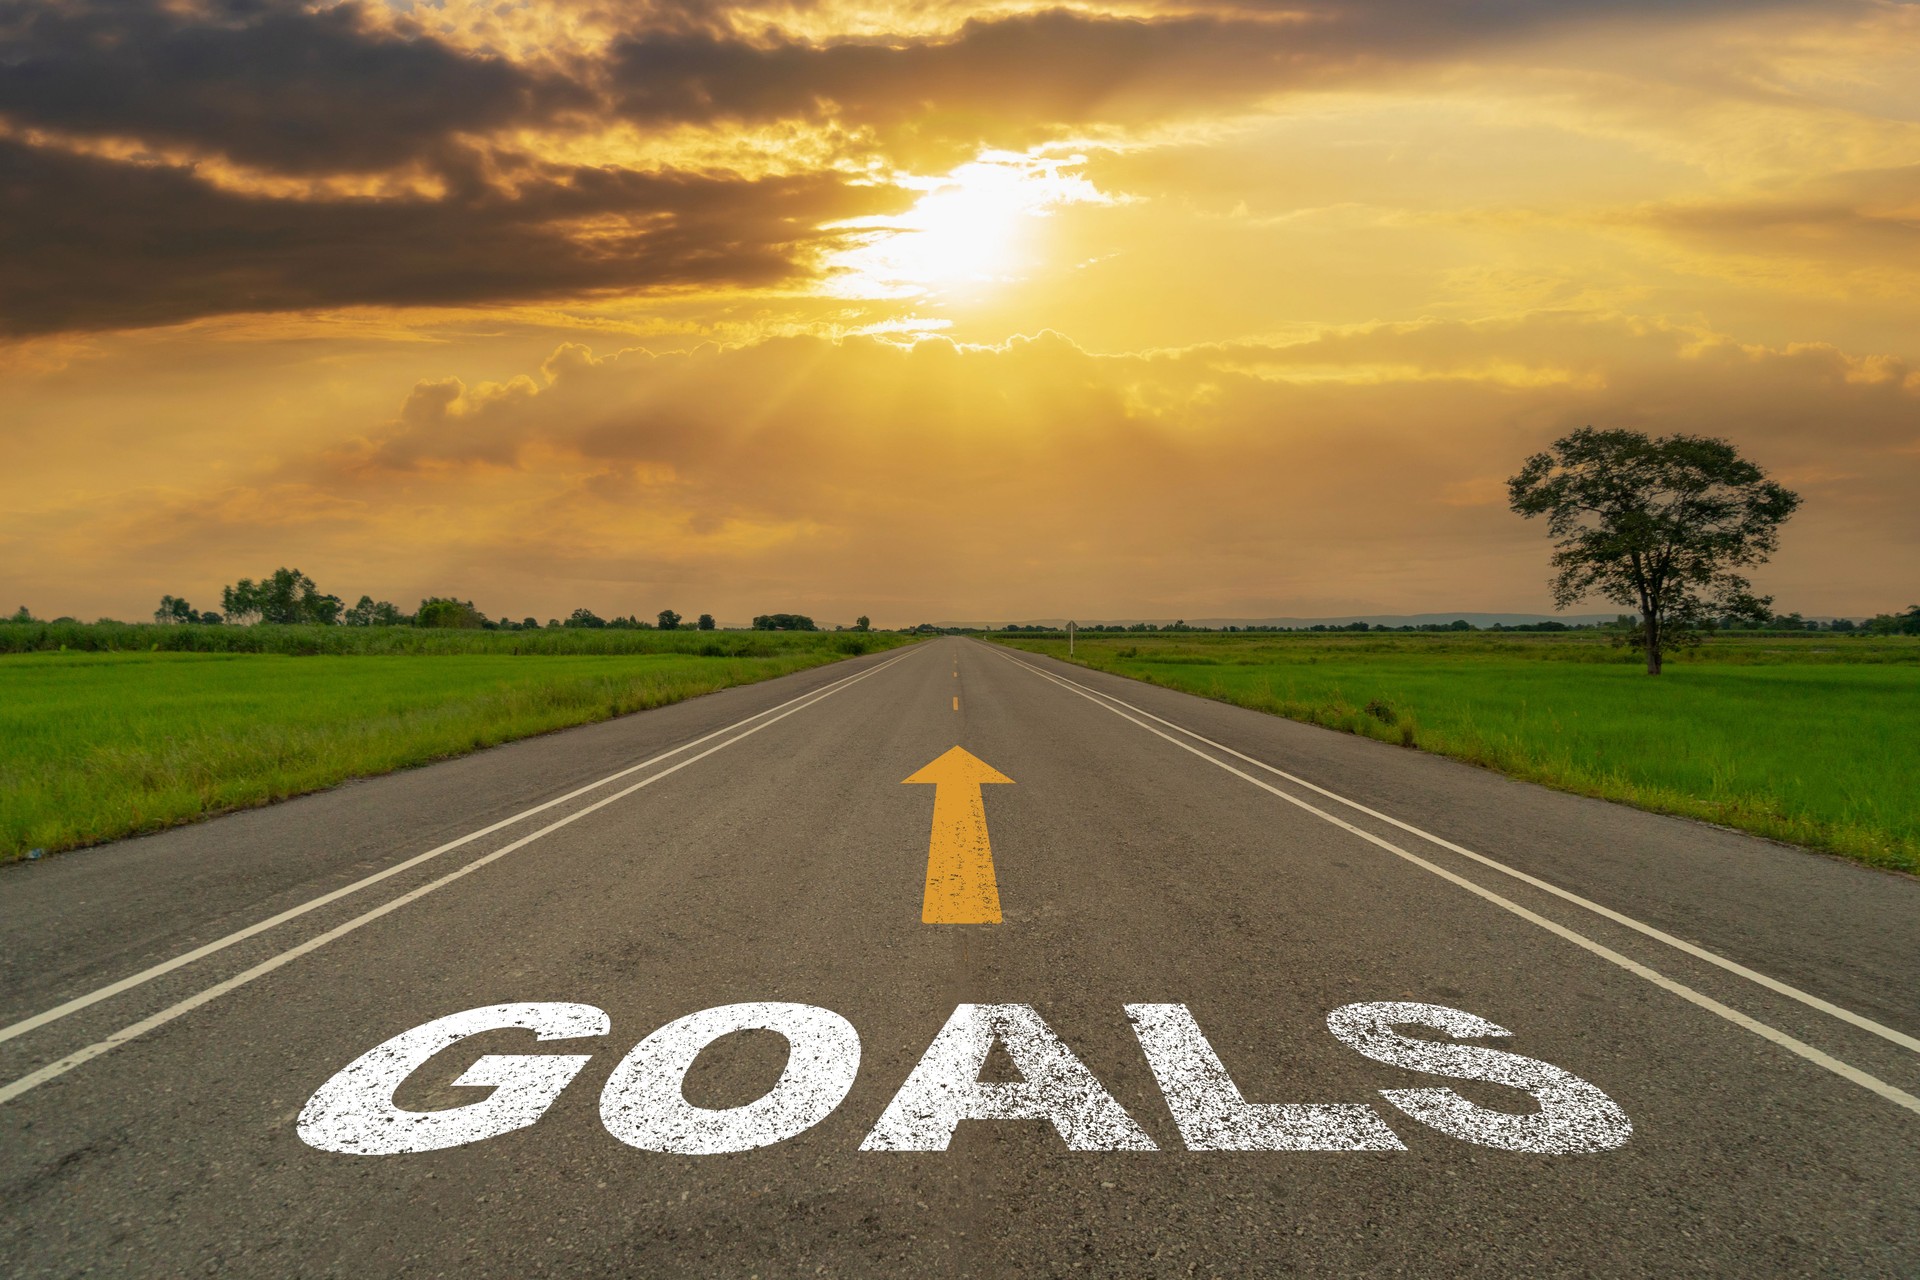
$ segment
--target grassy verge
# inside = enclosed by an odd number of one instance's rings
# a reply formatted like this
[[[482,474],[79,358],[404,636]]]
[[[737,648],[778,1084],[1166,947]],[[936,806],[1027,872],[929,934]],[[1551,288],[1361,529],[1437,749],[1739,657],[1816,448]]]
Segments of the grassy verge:
[[[584,629],[570,628],[510,631],[425,628],[295,625],[214,626],[138,623],[0,622],[0,655],[39,652],[172,652],[319,655],[401,655],[434,656],[454,654],[550,655],[688,654],[709,657],[770,657],[792,653],[858,654],[895,643],[900,639],[887,633]]]
[[[1560,789],[1723,824],[1903,872],[1920,869],[1920,643],[1909,638],[1798,640],[1720,638],[1653,679],[1602,639],[1556,637],[1133,635],[1078,639],[1075,659],[1083,665],[1295,719],[1442,754]],[[1005,640],[1018,648],[1066,657],[1063,638]]]
[[[43,651],[0,656],[0,862],[171,826],[215,813],[264,803],[547,731],[660,705],[902,643],[904,637],[794,634],[749,639],[747,654],[673,652],[673,633],[614,633],[634,649],[517,657],[510,648],[434,654],[294,657],[284,653],[119,652]],[[510,640],[514,633],[465,633],[483,643]],[[637,648],[650,638],[657,651]]]

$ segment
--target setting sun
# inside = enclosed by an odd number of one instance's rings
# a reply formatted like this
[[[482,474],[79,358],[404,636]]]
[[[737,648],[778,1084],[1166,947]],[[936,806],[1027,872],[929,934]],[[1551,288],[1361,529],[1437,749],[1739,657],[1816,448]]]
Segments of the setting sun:
[[[1063,204],[1106,203],[1110,199],[1073,170],[1086,162],[1082,155],[1056,160],[994,151],[937,178],[895,177],[894,185],[923,192],[908,212],[898,216],[851,220],[846,226],[860,233],[860,242],[834,258],[830,289],[838,296],[865,298],[933,298],[971,295],[1019,276],[1032,267],[1038,251],[1038,223]]]

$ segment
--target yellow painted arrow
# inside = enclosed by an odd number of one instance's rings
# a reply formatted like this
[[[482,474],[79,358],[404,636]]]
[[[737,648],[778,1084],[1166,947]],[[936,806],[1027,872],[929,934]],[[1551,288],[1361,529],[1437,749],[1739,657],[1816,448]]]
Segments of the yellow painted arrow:
[[[1013,780],[998,772],[957,745],[902,782],[906,784],[934,784],[936,788],[923,903],[923,922],[949,924],[1000,923],[1002,918],[981,789],[981,784],[1010,784]]]

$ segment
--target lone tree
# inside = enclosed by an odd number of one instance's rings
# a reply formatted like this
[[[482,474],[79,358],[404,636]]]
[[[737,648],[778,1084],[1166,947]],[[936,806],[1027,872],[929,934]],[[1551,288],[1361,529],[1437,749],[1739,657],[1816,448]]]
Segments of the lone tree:
[[[1698,643],[1701,630],[1716,614],[1768,619],[1772,597],[1753,597],[1748,580],[1734,571],[1763,563],[1778,546],[1778,527],[1792,515],[1801,500],[1720,439],[1678,434],[1655,439],[1629,429],[1600,431],[1588,426],[1556,441],[1549,451],[1533,455],[1508,483],[1512,509],[1527,518],[1544,515],[1555,544],[1552,585],[1556,607],[1565,608],[1592,593],[1639,610],[1639,622],[1627,639],[1632,649],[1644,651],[1648,675],[1660,675],[1665,651]]]
[[[679,613],[670,609],[663,609],[657,614],[658,629],[665,631],[677,630],[684,618]]]

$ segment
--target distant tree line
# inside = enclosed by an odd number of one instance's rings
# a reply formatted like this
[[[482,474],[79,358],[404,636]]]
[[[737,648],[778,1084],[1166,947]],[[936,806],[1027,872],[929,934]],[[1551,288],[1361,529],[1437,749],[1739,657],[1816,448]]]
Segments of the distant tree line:
[[[1920,635],[1920,605],[1910,605],[1905,612],[1879,614],[1861,622],[1842,617],[1824,621],[1803,618],[1800,613],[1776,614],[1764,621],[1731,617],[1718,620],[1719,629],[1734,631],[1814,631],[1871,635]]]
[[[1358,620],[1347,623],[1321,623],[1298,627],[1264,624],[1231,625],[1212,627],[1190,624],[1183,620],[1168,624],[1149,623],[1076,625],[1076,630],[1083,633],[1207,633],[1211,634],[1254,633],[1439,632],[1483,630],[1463,618],[1449,622],[1393,625],[1373,624]],[[1491,631],[1562,631],[1598,629],[1612,624],[1570,624],[1554,620],[1547,620],[1536,623],[1516,624],[1493,624],[1483,629]],[[1008,624],[999,629],[1004,633],[1061,633],[1065,628],[1042,625]],[[923,623],[921,629],[935,632],[942,630]]]
[[[449,597],[427,597],[413,614],[363,595],[353,607],[333,609],[338,598],[313,593],[313,605],[297,571],[287,570],[297,584],[286,592],[274,585],[276,576],[256,585],[243,581],[223,591],[223,603],[248,602],[242,588],[252,588],[256,608],[233,612],[197,611],[185,599],[166,594],[154,616],[159,623],[209,625],[290,621],[349,626],[402,626],[516,630],[571,628],[680,629],[689,625],[673,610],[663,610],[654,623],[630,616],[603,619],[588,609],[576,609],[564,620],[488,618],[468,602]],[[1447,632],[1484,631],[1492,633],[1629,632],[1639,626],[1638,615],[1622,614],[1610,622],[1568,623],[1555,620],[1477,627],[1463,618],[1449,622],[1393,625],[1352,622],[1291,627],[1263,624],[1230,625],[1214,628],[1185,623],[1094,624],[1076,627],[1081,633],[1268,633]],[[1867,636],[1920,635],[1920,605],[1910,605],[1905,611],[1879,614],[1867,619],[1808,619],[1796,612],[1758,619],[1730,615],[1702,621],[1704,629],[1748,633],[1813,632]],[[792,614],[756,615],[752,624],[758,630],[821,630],[810,617]],[[974,634],[992,627],[944,627],[924,623],[899,629],[906,634]],[[77,623],[71,616],[42,620],[22,605],[3,620],[14,623]],[[997,629],[1003,633],[1060,634],[1065,629],[1038,624],[1008,624]],[[692,625],[700,631],[716,630],[714,615],[702,613]],[[852,628],[835,626],[835,631],[870,631],[872,622],[863,614]],[[262,585],[272,587],[263,608],[256,597]]]
[[[1447,622],[1391,625],[1358,620],[1345,623],[1319,623],[1297,627],[1268,624],[1239,624],[1210,627],[1179,621],[1167,625],[1153,622],[1075,625],[1081,634],[1196,633],[1218,634],[1237,633],[1438,633],[1461,632],[1514,633],[1555,633],[1572,632],[1631,633],[1642,625],[1637,614],[1620,614],[1614,620],[1572,623],[1551,619],[1525,623],[1492,623],[1482,628],[1462,618]],[[1756,618],[1737,614],[1699,620],[1698,627],[1705,632],[1723,631],[1773,633],[1812,632],[1867,635],[1920,635],[1920,604],[1902,613],[1881,614],[1865,620],[1842,618],[1823,620],[1805,618],[1798,612]],[[901,629],[908,634],[974,634],[984,630],[1007,634],[1063,635],[1065,627],[1042,624],[1006,624],[999,627],[946,627],[924,623]]]
[[[1447,632],[1483,630],[1463,618],[1449,622],[1393,625],[1373,624],[1358,620],[1347,623],[1320,623],[1299,627],[1264,624],[1232,625],[1209,627],[1178,621],[1171,624],[1146,623],[1075,625],[1078,632],[1123,634],[1144,633],[1206,633],[1211,634],[1252,633]],[[1485,631],[1564,631],[1597,629],[1611,624],[1570,624],[1554,620],[1523,624],[1491,624]],[[999,629],[1005,633],[1061,633],[1065,628],[1040,625],[1008,624]]]
[[[632,614],[603,618],[588,608],[574,609],[565,619],[491,618],[467,599],[433,596],[422,599],[411,613],[388,601],[376,601],[364,593],[352,607],[337,595],[321,591],[313,579],[296,568],[283,567],[257,581],[245,577],[221,590],[222,611],[199,611],[184,597],[166,593],[153,614],[156,624],[243,625],[262,623],[289,625],[398,626],[515,631],[566,628],[646,629],[716,631],[715,616],[702,612],[690,623],[674,609],[661,609],[651,622]],[[754,617],[755,630],[820,630],[812,619],[803,615],[782,613]],[[13,622],[37,621],[24,605],[8,620]],[[852,631],[870,631],[870,620],[863,614]]]

